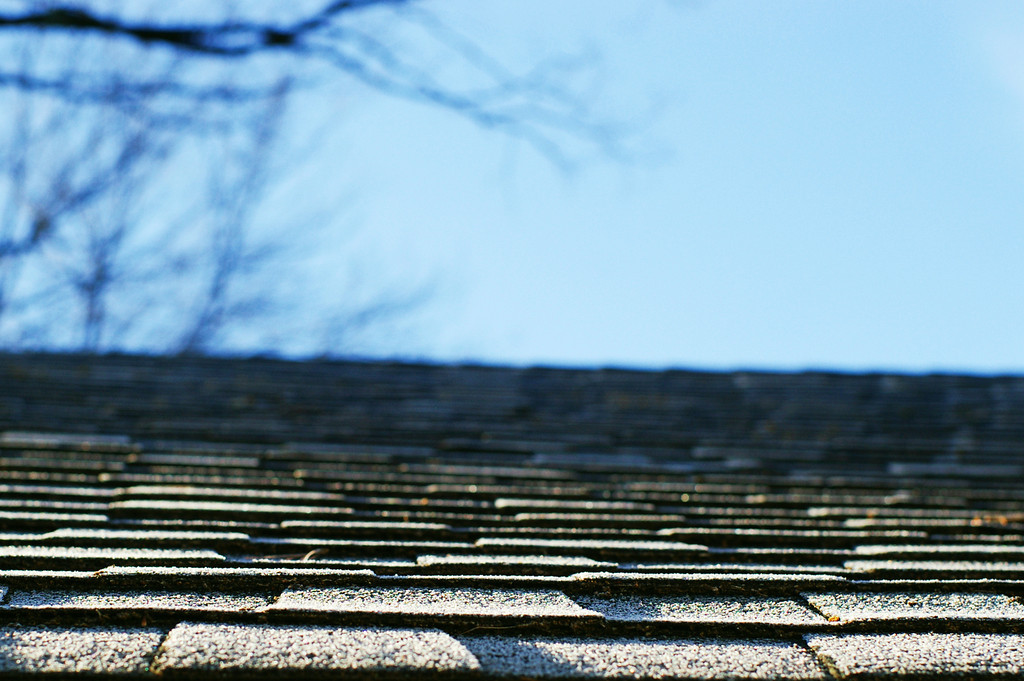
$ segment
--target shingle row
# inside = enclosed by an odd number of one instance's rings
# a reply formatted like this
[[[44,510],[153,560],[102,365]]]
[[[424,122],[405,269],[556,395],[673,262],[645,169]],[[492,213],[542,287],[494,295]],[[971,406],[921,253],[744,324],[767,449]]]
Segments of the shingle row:
[[[813,635],[790,641],[755,639],[627,639],[518,638],[489,635],[453,636],[436,629],[372,628],[184,622],[170,629],[101,627],[92,628],[0,627],[0,673],[58,673],[162,676],[199,675],[215,677],[298,672],[310,675],[437,677],[474,672],[505,678],[542,678],[813,679],[873,677],[936,676],[980,679],[1016,677],[1024,672],[1024,637],[1017,634],[957,634]]]
[[[297,614],[374,615],[378,622],[397,616],[439,620],[445,618],[513,620],[528,623],[552,618],[615,623],[720,625],[737,624],[774,626],[806,631],[850,626],[887,628],[893,620],[911,629],[925,623],[936,626],[992,625],[1014,628],[1024,622],[1024,605],[1018,596],[999,592],[934,592],[928,591],[864,592],[806,591],[791,598],[760,595],[733,596],[673,594],[603,593],[566,593],[556,588],[536,589],[459,586],[456,579],[443,586],[405,585],[378,586],[372,582],[362,585],[271,588],[264,581],[261,589],[205,590],[129,589],[92,586],[36,588],[0,586],[0,614],[8,618],[61,611],[172,614],[185,618],[213,612],[242,616],[256,613],[266,615]],[[268,575],[280,580],[320,577],[315,571],[291,570]],[[235,571],[231,576],[242,582],[255,575]],[[364,575],[354,573],[347,576],[354,579]]]

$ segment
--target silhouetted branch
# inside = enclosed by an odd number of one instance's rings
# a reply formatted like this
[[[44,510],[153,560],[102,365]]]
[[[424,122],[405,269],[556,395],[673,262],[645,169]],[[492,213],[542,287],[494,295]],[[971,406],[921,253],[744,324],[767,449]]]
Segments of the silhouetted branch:
[[[0,36],[6,31],[30,30],[86,38],[91,36],[134,43],[144,49],[165,48],[186,59],[211,60],[227,64],[265,57],[280,59],[293,74],[322,62],[387,95],[428,103],[451,110],[485,128],[495,129],[525,141],[563,168],[571,167],[572,157],[566,142],[585,143],[612,157],[623,158],[625,129],[589,115],[585,101],[551,76],[565,72],[565,63],[543,62],[524,75],[517,75],[491,56],[482,46],[451,28],[419,4],[403,0],[366,0],[328,3],[286,22],[253,17],[186,22],[161,21],[141,22],[91,9],[88,3],[38,6],[27,2],[30,8],[20,13],[0,13]],[[66,81],[32,73],[4,70],[0,72],[0,85],[56,93],[63,97],[101,100],[108,103],[139,101],[152,96],[231,102],[271,95],[272,83],[246,87],[198,85],[181,76],[160,80],[134,79],[116,94],[105,90],[105,79],[81,72]],[[351,18],[357,11],[375,7],[393,10],[394,22],[417,26],[428,38],[489,82],[484,87],[442,82],[417,62],[420,55],[388,44],[381,38],[361,30]],[[252,15],[259,10],[242,9]]]

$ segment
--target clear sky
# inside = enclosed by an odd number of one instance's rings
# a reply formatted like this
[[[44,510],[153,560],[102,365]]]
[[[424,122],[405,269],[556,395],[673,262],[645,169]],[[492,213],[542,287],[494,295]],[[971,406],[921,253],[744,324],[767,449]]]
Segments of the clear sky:
[[[523,143],[476,127],[450,112],[354,90],[322,144],[338,162],[327,178],[310,179],[309,195],[342,203],[346,236],[326,250],[358,261],[369,287],[432,279],[436,293],[406,332],[364,347],[367,353],[520,364],[784,368],[1024,371],[1024,5],[1014,2],[816,1],[518,0],[506,3],[448,0],[430,5],[444,21],[487,47],[495,57],[517,69],[560,53],[590,55],[594,110],[635,125],[637,158],[628,164],[592,155],[567,174]],[[325,298],[345,295],[342,275],[319,288]]]

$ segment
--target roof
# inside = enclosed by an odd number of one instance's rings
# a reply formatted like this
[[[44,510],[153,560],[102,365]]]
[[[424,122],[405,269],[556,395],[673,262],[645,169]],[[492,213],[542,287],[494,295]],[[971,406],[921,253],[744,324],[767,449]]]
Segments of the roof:
[[[110,677],[334,676],[413,678],[780,678],[1024,677],[1024,378],[945,375],[573,370],[339,362],[0,354],[0,674],[90,673]]]

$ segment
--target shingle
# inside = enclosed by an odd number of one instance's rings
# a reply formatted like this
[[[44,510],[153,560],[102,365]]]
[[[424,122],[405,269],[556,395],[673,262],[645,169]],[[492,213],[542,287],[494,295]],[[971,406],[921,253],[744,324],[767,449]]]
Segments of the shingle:
[[[946,593],[898,592],[894,593],[809,593],[803,595],[811,604],[832,621],[847,622],[851,621],[933,619],[958,620],[993,619],[1016,620],[1024,619],[1024,605],[1020,601],[1001,594],[981,593]]]
[[[926,574],[930,579],[943,574],[954,577],[1012,575],[1018,577],[1024,576],[1024,562],[936,560],[931,561],[893,560],[853,560],[844,562],[844,567],[853,572],[871,575],[888,576],[903,578],[917,574]]]
[[[0,508],[7,509],[18,509],[25,510],[29,509],[53,512],[67,512],[82,511],[105,512],[108,506],[106,502],[93,502],[60,500],[15,498],[13,499],[0,499]]]
[[[4,457],[0,456],[0,470],[10,471],[18,469],[22,470],[43,472],[58,471],[72,471],[92,473],[124,470],[125,462],[122,458],[114,460],[106,459],[92,460],[81,457],[68,458],[65,452],[63,457],[29,456]]]
[[[82,498],[91,499],[112,497],[117,493],[115,489],[91,486],[83,487],[74,487],[54,485],[34,485],[0,484],[0,494],[7,496],[15,496],[44,499],[59,498]]]
[[[345,498],[341,494],[311,490],[279,489],[249,489],[229,487],[206,487],[183,485],[139,485],[120,489],[118,495],[122,497],[152,497],[168,499],[188,499],[201,498],[217,500],[222,499],[256,499],[270,501],[295,500],[339,502]]]
[[[228,514],[236,517],[273,516],[289,518],[304,517],[351,515],[353,510],[347,507],[274,504],[261,504],[189,500],[143,499],[132,499],[113,502],[109,506],[111,513],[119,513],[132,512],[136,514],[156,513],[161,514],[172,514],[176,517],[201,516]]]
[[[316,626],[289,626],[181,623],[173,629],[161,647],[153,669],[163,674],[209,671],[240,674],[267,673],[330,673],[395,674],[462,672],[474,670],[478,665],[473,655],[457,641],[441,631],[425,629],[335,628]]]
[[[417,564],[424,567],[431,567],[435,566],[456,568],[465,567],[507,567],[511,568],[520,567],[540,567],[578,570],[582,569],[615,568],[617,564],[608,562],[598,561],[589,558],[574,556],[529,555],[422,555],[417,557]]]
[[[9,526],[13,525],[22,526],[75,526],[104,524],[109,522],[109,518],[104,514],[66,513],[39,511],[0,511],[0,526]]]
[[[901,633],[897,634],[831,635],[810,635],[805,638],[809,645],[838,678],[871,677],[875,678],[908,677],[927,678],[932,677],[977,679],[1012,676],[1018,678],[1024,671],[1024,636],[1012,634],[923,633]]]
[[[100,560],[120,562],[140,562],[171,561],[199,563],[222,562],[224,557],[212,550],[196,549],[183,550],[173,549],[143,549],[90,547],[0,546],[0,561],[93,561]]]
[[[494,501],[494,507],[500,509],[555,509],[567,511],[592,511],[596,512],[621,511],[655,511],[655,506],[649,503],[630,501],[576,500],[556,499],[516,498],[499,498]]]
[[[621,555],[635,556],[648,554],[685,554],[704,553],[708,551],[707,546],[680,542],[660,541],[604,539],[548,539],[485,537],[476,541],[476,546],[485,550],[501,552],[510,552],[521,551],[535,553],[547,553],[583,555],[589,557],[599,557]]]
[[[679,573],[754,573],[769,574],[840,575],[846,571],[841,566],[804,564],[730,563],[639,563],[619,565],[624,572]]]
[[[0,570],[0,579],[8,583],[22,583],[26,581],[33,583],[54,581],[65,582],[69,580],[76,581],[88,581],[93,579],[96,573],[91,570],[52,570],[13,569],[9,570]]]
[[[560,592],[552,591],[465,588],[389,587],[372,587],[368,588],[325,588],[293,589],[285,591],[268,610],[309,611],[446,616],[486,616],[528,618],[559,617],[598,617],[595,613],[582,608]]]
[[[725,640],[715,639],[662,641],[629,639],[580,640],[576,639],[526,639],[491,637],[468,638],[460,639],[476,657],[484,673],[507,678],[582,678],[775,679],[809,680],[828,678],[813,656],[805,649],[792,643],[760,640]]]
[[[330,556],[368,556],[392,558],[431,553],[468,552],[473,550],[472,544],[462,542],[375,540],[306,538],[286,537],[282,538],[272,537],[258,537],[251,540],[254,551],[283,552],[301,551],[303,553],[317,549],[325,549]]]
[[[65,609],[88,610],[152,610],[189,612],[206,611],[243,612],[263,607],[271,601],[268,595],[227,593],[206,591],[200,592],[119,590],[115,591],[41,590],[14,590],[3,608],[14,610],[56,610]]]
[[[200,584],[208,584],[212,582],[231,584],[267,583],[278,584],[285,582],[291,583],[295,581],[305,582],[361,583],[376,577],[371,570],[348,570],[338,569],[287,567],[225,567],[111,566],[94,572],[97,578],[119,578],[129,583],[143,579],[162,580],[195,581]]]
[[[233,468],[256,468],[260,466],[260,457],[231,455],[216,450],[207,455],[201,454],[168,453],[156,452],[144,452],[133,455],[130,460],[134,465],[152,465],[175,466]]]
[[[249,489],[267,488],[280,489],[291,489],[303,487],[304,482],[298,479],[270,473],[259,475],[250,469],[240,469],[244,474],[231,474],[213,469],[201,469],[203,473],[188,473],[179,468],[176,472],[152,472],[136,473],[124,472],[104,475],[103,482],[121,485],[147,486],[151,485],[197,487],[231,487]]]
[[[625,596],[616,598],[600,598],[580,596],[574,599],[583,607],[601,613],[609,621],[637,622],[742,623],[777,625],[795,625],[820,624],[826,621],[821,616],[793,600],[784,598],[760,597]]]
[[[380,575],[380,583],[391,586],[414,587],[423,587],[446,590],[457,587],[490,589],[494,588],[523,590],[559,588],[563,589],[575,586],[575,580],[571,575],[501,574],[487,572],[472,574],[420,574]]]
[[[990,559],[995,558],[1001,559],[1024,558],[1024,546],[1017,546],[1005,544],[989,544],[912,544],[862,545],[855,547],[854,551],[857,556],[888,557],[905,559],[912,558],[935,558],[943,560],[958,556]]]
[[[129,449],[131,444],[131,438],[125,435],[111,435],[60,433],[21,431],[6,431],[0,434],[0,445],[7,447],[42,448],[51,448],[72,447],[87,450],[110,450],[123,451]]]
[[[450,525],[442,523],[418,522],[413,521],[365,520],[340,521],[330,520],[287,520],[280,523],[281,529],[293,532],[330,534],[336,536],[354,535],[361,536],[371,535],[382,536],[408,536],[420,537],[425,535],[450,534],[453,530]]]
[[[691,572],[674,573],[624,572],[582,572],[572,575],[575,580],[583,584],[622,586],[638,586],[692,588],[730,588],[742,590],[748,590],[766,586],[794,588],[813,588],[817,586],[827,588],[831,585],[843,584],[847,581],[841,576],[816,573],[709,572],[705,573]]]
[[[42,541],[66,540],[77,545],[85,544],[106,543],[135,546],[142,544],[173,544],[179,546],[193,545],[199,543],[214,544],[228,542],[248,542],[249,538],[248,534],[237,532],[190,531],[161,530],[89,528],[77,529],[63,528],[39,536]]]
[[[98,627],[94,628],[9,626],[0,628],[0,674],[50,674],[57,673],[129,675],[146,672],[165,632],[154,629]]]
[[[552,512],[550,513],[517,513],[512,518],[516,523],[529,524],[539,527],[551,526],[558,527],[607,527],[620,531],[626,528],[638,527],[656,529],[662,528],[682,522],[679,515],[633,514],[612,514],[596,512],[585,513]]]
[[[1020,478],[1024,473],[1024,466],[1008,464],[980,464],[938,463],[911,463],[893,462],[888,464],[888,471],[891,475],[901,477],[938,477],[961,478],[965,477],[974,478]]]

